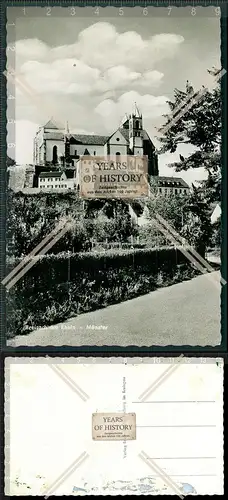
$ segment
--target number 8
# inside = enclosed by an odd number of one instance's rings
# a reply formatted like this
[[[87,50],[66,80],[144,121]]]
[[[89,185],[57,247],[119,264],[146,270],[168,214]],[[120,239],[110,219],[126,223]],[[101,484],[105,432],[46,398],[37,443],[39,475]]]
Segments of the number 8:
[[[191,11],[191,15],[194,15],[192,16],[196,15],[196,9],[194,6]]]

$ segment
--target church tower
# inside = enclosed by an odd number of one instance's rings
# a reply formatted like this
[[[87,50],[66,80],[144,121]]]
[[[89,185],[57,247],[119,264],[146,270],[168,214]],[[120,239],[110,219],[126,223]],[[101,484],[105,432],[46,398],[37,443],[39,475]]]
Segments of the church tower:
[[[129,120],[129,139],[130,151],[131,149],[133,155],[142,156],[143,156],[143,130],[142,115],[139,111],[135,102],[135,108],[132,114],[130,115]]]

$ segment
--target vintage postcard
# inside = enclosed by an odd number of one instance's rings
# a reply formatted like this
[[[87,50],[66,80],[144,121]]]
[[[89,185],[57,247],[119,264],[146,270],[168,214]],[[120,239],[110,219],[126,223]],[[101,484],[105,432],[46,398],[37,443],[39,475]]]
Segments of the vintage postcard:
[[[8,358],[5,362],[5,494],[9,496],[20,495],[39,495],[47,498],[52,495],[153,495],[174,494],[182,498],[186,495],[223,495],[223,359],[209,358],[77,358]]]
[[[221,330],[226,279],[221,262],[222,234],[221,227],[223,170],[228,164],[223,154],[224,85],[227,77],[223,54],[223,7],[194,5],[185,7],[141,6],[104,7],[54,6],[41,7],[37,6],[12,6],[7,9],[7,66],[4,74],[7,88],[7,191],[4,195],[7,206],[6,231],[6,271],[2,279],[5,296],[5,343],[7,347],[64,346],[75,348],[86,346],[154,347],[159,346],[200,347],[224,345]]]

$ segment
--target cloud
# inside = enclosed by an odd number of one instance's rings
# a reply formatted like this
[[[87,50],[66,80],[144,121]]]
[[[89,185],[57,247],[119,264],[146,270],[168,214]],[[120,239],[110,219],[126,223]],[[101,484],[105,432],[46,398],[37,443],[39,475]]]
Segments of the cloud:
[[[51,92],[62,94],[74,94],[79,96],[108,91],[147,88],[159,86],[162,81],[164,74],[154,69],[157,62],[167,58],[173,57],[183,41],[183,37],[175,34],[162,34],[143,39],[137,32],[131,31],[123,33],[118,33],[115,27],[107,22],[100,22],[92,25],[79,33],[78,39],[72,44],[52,48],[37,39],[28,39],[16,41],[16,70],[23,75],[31,86],[40,93]]]
[[[40,93],[46,93],[50,92],[57,93],[74,93],[78,95],[84,95],[91,91],[91,90],[96,83],[99,77],[99,70],[90,67],[80,61],[72,59],[61,59],[50,63],[34,61],[29,61],[23,64],[20,71],[30,86]]]
[[[37,92],[44,93],[73,94],[79,96],[98,93],[100,94],[112,90],[125,90],[129,88],[153,88],[160,84],[164,75],[160,72],[155,70],[143,73],[132,71],[128,67],[119,65],[108,69],[107,71],[102,71],[96,68],[92,68],[80,60],[72,59],[61,59],[50,63],[35,61],[28,61],[21,65],[20,72],[21,77]]]
[[[24,61],[33,61],[52,62],[57,60],[72,59],[76,59],[82,61],[89,66],[102,70],[106,70],[115,66],[123,65],[135,70],[151,70],[157,62],[175,56],[184,39],[182,36],[170,33],[159,34],[143,39],[140,34],[134,31],[119,33],[113,25],[107,22],[99,22],[92,25],[80,32],[76,41],[72,44],[54,47],[50,47],[43,42],[37,39],[30,39],[20,40],[16,42],[16,57],[20,65]]]
[[[163,59],[171,57],[175,54],[179,46],[185,40],[182,36],[174,34],[160,34],[144,39],[137,32],[133,31],[122,33],[118,33],[115,27],[107,22],[98,22],[87,28],[80,33],[75,44],[55,48],[51,50],[50,58],[76,57],[82,60],[87,64],[103,70],[118,65],[126,65],[132,69],[151,69],[155,63]]]
[[[119,125],[120,118],[123,114],[132,112],[134,102],[136,102],[145,120],[154,120],[161,116],[168,111],[167,98],[166,96],[155,96],[148,94],[141,95],[135,91],[131,91],[123,94],[115,101],[112,99],[106,99],[101,101],[97,106],[94,111],[96,113],[103,119],[106,126],[110,128],[110,117],[112,117],[111,127],[118,127]]]
[[[48,45],[38,39],[34,38],[35,39],[30,39],[18,40],[15,45],[16,45],[16,61],[20,62],[30,60],[34,60],[38,61],[45,60],[48,56],[49,52],[49,48]]]
[[[157,118],[167,111],[166,97],[162,95],[158,96],[153,95],[162,83],[165,75],[156,68],[156,64],[162,60],[174,57],[184,40],[182,36],[167,33],[148,37],[143,37],[135,31],[119,33],[111,23],[105,22],[98,22],[81,31],[74,43],[55,47],[51,47],[36,38],[16,41],[16,70],[34,91],[34,95],[25,95],[17,88],[16,111],[17,128],[16,139],[17,147],[16,158],[19,163],[32,162],[32,154],[33,138],[39,122],[42,126],[52,115],[56,121],[69,121],[70,129],[86,130],[90,133],[101,134],[112,133],[120,124],[120,120],[126,112],[132,111],[132,105],[136,101],[145,118],[145,125],[150,135]]]
[[[127,64],[131,68],[141,67],[145,66],[145,69],[151,69],[157,61],[171,57],[173,57],[184,40],[182,36],[170,33],[160,34],[143,39],[140,34],[134,31],[119,33],[113,25],[107,22],[98,22],[90,26],[79,33],[78,38],[75,43],[52,48],[38,39],[30,39],[20,40],[16,42],[16,57],[23,61],[33,60],[50,62],[59,59],[63,59],[74,58],[79,59],[89,65],[103,70],[118,65]]]
[[[144,87],[148,87],[149,89],[152,85],[154,87],[160,84],[163,78],[164,74],[158,71],[154,70],[155,71],[149,71],[145,72],[142,76],[141,85]]]

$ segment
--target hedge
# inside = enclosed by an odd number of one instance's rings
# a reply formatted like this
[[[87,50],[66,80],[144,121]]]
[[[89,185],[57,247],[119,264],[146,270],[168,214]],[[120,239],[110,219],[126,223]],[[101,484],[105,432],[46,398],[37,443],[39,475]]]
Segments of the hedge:
[[[92,252],[72,254],[68,253],[46,255],[35,259],[35,264],[22,279],[17,282],[8,292],[7,301],[8,310],[7,315],[8,320],[7,333],[9,337],[31,331],[40,326],[47,326],[67,319],[72,316],[104,307],[148,293],[158,288],[170,285],[191,278],[199,273],[184,256],[179,249],[172,247],[162,247],[150,249],[113,249],[102,252]],[[22,259],[18,259],[8,263],[8,274]]]

